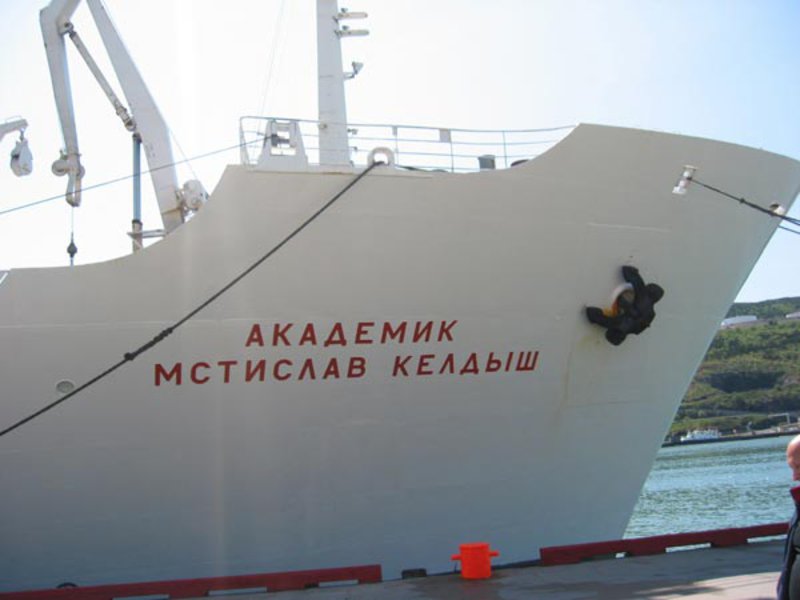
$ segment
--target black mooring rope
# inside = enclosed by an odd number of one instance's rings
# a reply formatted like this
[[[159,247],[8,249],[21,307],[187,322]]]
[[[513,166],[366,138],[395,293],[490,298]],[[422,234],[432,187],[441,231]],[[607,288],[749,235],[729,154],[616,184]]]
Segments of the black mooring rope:
[[[0,431],[0,438],[52,409],[108,376],[128,362],[132,362],[141,354],[151,349],[162,341],[177,329],[219,298],[282,248],[335,203],[340,198],[363,178],[375,167],[384,163],[378,161],[373,163],[355,178],[287,236],[223,287],[172,325],[164,329],[149,341],[133,351],[125,353],[122,359],[98,375],[89,380],[57,400],[47,405],[10,426]]]
[[[748,207],[770,216],[792,224],[796,226],[800,226],[800,219],[795,218],[779,214],[772,209],[763,207],[750,201],[743,197],[738,197],[717,187],[705,183],[691,176],[688,180],[709,190],[736,201]],[[785,227],[779,226],[782,229],[800,235],[800,232]]]

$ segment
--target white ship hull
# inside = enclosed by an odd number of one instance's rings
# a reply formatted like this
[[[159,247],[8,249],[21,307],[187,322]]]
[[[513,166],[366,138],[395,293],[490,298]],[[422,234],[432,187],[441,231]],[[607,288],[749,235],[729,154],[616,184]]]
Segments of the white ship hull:
[[[676,408],[720,322],[778,222],[696,186],[684,197],[670,193],[685,164],[696,165],[704,180],[742,196],[789,206],[800,188],[800,163],[765,152],[687,137],[582,125],[548,153],[512,169],[461,175],[376,168],[271,259],[157,346],[78,396],[0,440],[0,590],[47,588],[68,581],[83,585],[381,563],[385,577],[398,577],[403,569],[449,570],[459,543],[484,539],[508,562],[535,559],[541,546],[620,537]],[[345,173],[271,173],[231,166],[202,212],[160,243],[127,258],[74,268],[11,271],[0,285],[0,425],[7,426],[57,398],[58,382],[81,384],[191,311],[300,224],[354,177]],[[626,263],[666,290],[651,328],[614,348],[584,315],[585,305],[608,306]]]

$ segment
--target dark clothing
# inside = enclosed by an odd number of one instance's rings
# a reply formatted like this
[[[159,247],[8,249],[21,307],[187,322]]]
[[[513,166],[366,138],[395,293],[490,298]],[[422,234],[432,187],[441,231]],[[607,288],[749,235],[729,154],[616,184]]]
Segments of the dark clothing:
[[[792,488],[792,495],[795,502],[795,513],[790,523],[785,545],[784,562],[777,588],[777,600],[800,600],[800,560],[796,560],[800,549],[800,487]]]
[[[795,600],[800,599],[800,561],[794,561],[789,578],[789,594],[788,598],[791,600]],[[795,548],[795,556],[797,552],[797,548]]]

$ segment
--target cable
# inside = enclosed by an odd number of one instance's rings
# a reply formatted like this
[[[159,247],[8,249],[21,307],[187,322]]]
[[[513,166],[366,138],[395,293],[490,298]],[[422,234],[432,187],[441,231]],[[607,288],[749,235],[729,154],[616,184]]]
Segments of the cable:
[[[282,46],[281,34],[287,30],[283,25],[286,0],[281,0],[277,19],[272,34],[272,44],[269,56],[269,61],[263,86],[263,92],[257,115],[263,115],[271,89],[271,84],[278,51],[279,42]]]
[[[157,171],[204,158],[243,147],[258,142],[256,141],[238,143],[235,145],[215,150],[178,161],[152,168],[142,172],[142,174],[149,174]],[[63,199],[64,195],[60,194],[7,209],[0,210],[0,216],[1,216],[57,200]],[[88,186],[83,186],[82,191],[84,192],[132,179],[135,175],[126,175],[124,176]]]
[[[768,208],[765,208],[747,200],[743,197],[738,197],[725,191],[703,182],[691,176],[689,180],[709,190],[734,200],[751,208],[775,218],[777,218],[797,226],[800,226],[800,220],[786,215],[781,215]],[[788,229],[786,230],[794,232],[794,230]]]
[[[186,162],[192,175],[195,180],[199,179],[194,169],[192,164],[186,155],[178,139],[173,130],[168,129],[169,136],[174,143],[177,148],[179,153],[182,158],[182,162]],[[181,163],[175,163],[176,165]]]
[[[125,353],[123,358],[107,369],[62,397],[6,428],[0,431],[0,438],[52,409],[111,374],[126,363],[135,360],[138,356],[157,345],[181,326],[219,298],[282,248],[335,203],[340,198],[370,172],[375,167],[384,163],[376,161],[354,178],[341,190],[281,241],[210,297],[172,325],[164,329],[149,341],[133,351]]]
[[[800,235],[800,230],[796,230],[780,225],[779,224],[778,229],[779,229],[798,235]]]

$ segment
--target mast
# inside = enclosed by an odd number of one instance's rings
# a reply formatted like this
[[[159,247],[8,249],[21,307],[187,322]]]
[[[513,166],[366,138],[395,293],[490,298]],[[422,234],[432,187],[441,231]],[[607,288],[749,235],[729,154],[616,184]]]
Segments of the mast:
[[[345,80],[353,77],[361,67],[359,63],[353,63],[354,73],[344,74],[342,64],[341,37],[368,35],[368,30],[353,30],[346,26],[340,26],[340,21],[346,19],[365,18],[368,14],[359,12],[350,12],[346,9],[338,9],[337,0],[317,0],[317,39],[319,130],[320,165],[349,166],[350,162],[347,131],[346,103],[344,85]]]

